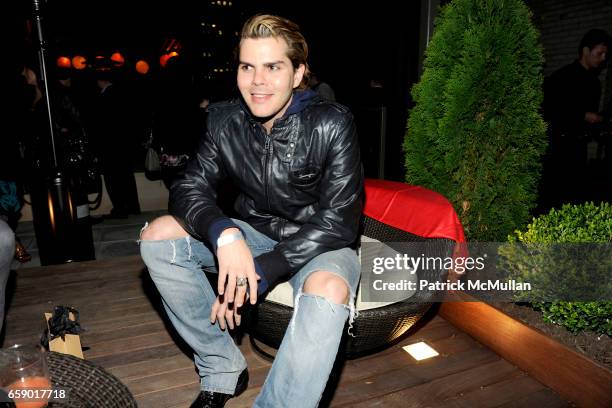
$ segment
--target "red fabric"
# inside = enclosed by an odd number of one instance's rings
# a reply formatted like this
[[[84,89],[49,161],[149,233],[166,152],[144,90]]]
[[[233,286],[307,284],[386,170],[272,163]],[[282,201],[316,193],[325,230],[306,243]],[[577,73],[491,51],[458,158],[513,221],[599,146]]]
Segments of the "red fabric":
[[[364,214],[386,224],[426,238],[446,238],[462,243],[466,241],[462,225],[453,207],[445,197],[435,192],[425,188],[404,183],[374,179],[366,179],[365,184],[366,196]]]

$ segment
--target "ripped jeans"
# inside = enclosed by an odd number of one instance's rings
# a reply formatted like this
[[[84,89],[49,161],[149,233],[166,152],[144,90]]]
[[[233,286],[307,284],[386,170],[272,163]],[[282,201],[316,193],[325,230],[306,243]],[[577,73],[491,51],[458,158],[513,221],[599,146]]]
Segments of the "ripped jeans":
[[[347,248],[321,254],[312,259],[290,279],[295,298],[293,316],[264,385],[254,404],[255,407],[317,407],[324,390],[336,356],[346,320],[353,322],[355,294],[359,281],[360,267],[356,251]],[[194,351],[194,360],[200,376],[201,390],[233,394],[239,374],[246,368],[246,360],[228,332],[220,329],[218,322],[213,326],[210,322],[210,312],[216,296],[203,270],[216,272],[214,256],[202,242],[189,236],[175,240],[153,241],[140,241],[141,255],[157,288],[161,294],[164,307],[175,329]],[[309,274],[321,270],[337,274],[347,282],[350,292],[348,305],[335,304],[322,297],[302,292],[302,288]],[[272,250],[277,242],[259,232],[243,221],[233,220],[244,232],[246,241],[254,257]]]

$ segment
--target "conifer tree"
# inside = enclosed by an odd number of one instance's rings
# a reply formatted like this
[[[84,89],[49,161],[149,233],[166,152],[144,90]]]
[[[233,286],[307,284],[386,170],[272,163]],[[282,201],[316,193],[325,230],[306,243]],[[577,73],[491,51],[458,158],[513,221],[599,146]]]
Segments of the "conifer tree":
[[[427,49],[422,78],[412,91],[415,106],[410,112],[404,144],[407,182],[429,188],[444,195],[452,202],[460,217],[469,239],[481,241],[502,241],[513,231],[528,224],[530,211],[535,205],[542,156],[546,147],[545,125],[539,111],[542,98],[542,52],[537,32],[530,20],[531,13],[521,0],[454,0],[443,8],[437,20],[433,36]]]

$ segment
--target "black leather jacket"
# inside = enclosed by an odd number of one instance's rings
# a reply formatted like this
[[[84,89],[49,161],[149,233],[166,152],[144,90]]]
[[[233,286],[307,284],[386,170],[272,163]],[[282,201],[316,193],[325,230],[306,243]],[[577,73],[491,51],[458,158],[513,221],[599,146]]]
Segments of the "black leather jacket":
[[[173,183],[170,194],[170,212],[190,234],[200,240],[206,240],[214,246],[220,233],[231,221],[221,212],[216,203],[218,182],[228,176],[241,192],[234,205],[242,219],[264,234],[279,242],[274,250],[255,258],[256,268],[270,287],[281,278],[288,278],[318,254],[349,246],[356,241],[362,209],[363,175],[355,126],[352,114],[343,106],[323,100],[310,91],[296,91],[289,109],[282,118],[276,120],[270,134],[249,113],[243,102],[237,100],[210,105],[208,117],[207,132],[198,145],[197,155],[189,162],[183,177]]]

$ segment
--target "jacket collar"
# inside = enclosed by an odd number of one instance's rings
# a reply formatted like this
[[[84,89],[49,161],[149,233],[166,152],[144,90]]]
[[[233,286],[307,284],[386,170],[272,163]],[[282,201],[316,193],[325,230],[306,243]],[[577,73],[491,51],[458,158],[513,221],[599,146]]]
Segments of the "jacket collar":
[[[311,99],[312,99],[318,94],[310,89],[303,90],[298,90],[294,91],[292,100],[289,107],[281,118],[281,120],[285,118],[290,115],[297,113],[301,111],[310,104]]]
[[[282,117],[276,120],[276,123],[280,123],[284,121],[289,116],[300,112],[303,110],[309,105],[313,98],[317,96],[316,92],[315,92],[310,89],[303,90],[294,90],[291,102],[289,106]],[[240,105],[242,109],[246,114],[250,121],[259,123],[255,117],[251,114],[250,110],[244,101],[242,97],[240,97]]]

